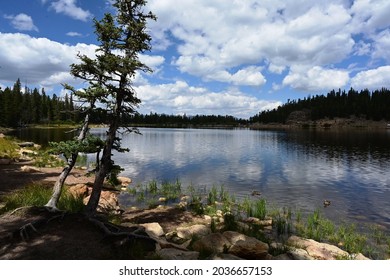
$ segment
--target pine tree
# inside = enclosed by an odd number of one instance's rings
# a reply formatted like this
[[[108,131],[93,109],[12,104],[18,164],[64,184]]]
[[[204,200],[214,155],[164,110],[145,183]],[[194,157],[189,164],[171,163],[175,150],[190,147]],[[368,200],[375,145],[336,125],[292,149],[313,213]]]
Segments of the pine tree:
[[[117,131],[121,125],[121,120],[124,115],[133,115],[140,102],[132,86],[132,81],[137,71],[151,71],[151,69],[139,60],[139,54],[151,49],[151,37],[146,31],[147,20],[155,20],[156,18],[151,12],[147,13],[143,12],[146,0],[115,0],[113,4],[117,11],[114,15],[108,13],[99,21],[95,20],[95,33],[99,42],[99,46],[96,52],[96,58],[90,58],[84,55],[79,55],[80,63],[71,65],[71,74],[76,77],[88,81],[92,87],[100,89],[101,96],[97,96],[97,101],[105,105],[105,109],[109,114],[109,126],[98,168],[95,175],[95,179],[91,197],[86,208],[86,213],[92,216],[95,212],[99,201],[104,179],[117,169],[111,157],[113,149],[124,151],[121,147],[120,139],[117,135]],[[129,127],[127,131],[133,131]]]

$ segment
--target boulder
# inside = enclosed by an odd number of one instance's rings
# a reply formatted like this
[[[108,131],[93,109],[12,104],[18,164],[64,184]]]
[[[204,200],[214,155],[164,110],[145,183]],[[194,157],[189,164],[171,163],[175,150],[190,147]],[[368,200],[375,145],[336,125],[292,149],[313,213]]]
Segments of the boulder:
[[[99,201],[98,208],[97,206],[97,211],[102,212],[106,212],[119,211],[121,210],[119,206],[118,198],[116,193],[109,191],[102,191],[101,194]],[[87,204],[90,198],[90,195],[89,195],[83,199],[84,204]]]
[[[246,223],[258,225],[264,227],[268,226],[272,226],[272,218],[269,218],[262,220],[259,219],[254,217],[249,217],[244,220],[245,224]]]
[[[227,231],[222,234],[232,245],[229,249],[228,253],[246,259],[259,259],[263,260],[267,258],[269,248],[268,244],[264,243],[253,237],[246,236],[246,235],[231,231]]]
[[[84,184],[77,184],[77,185],[69,187],[67,191],[68,191],[69,194],[73,195],[73,197],[82,197],[84,198],[90,195],[91,192],[91,188],[88,188],[88,186]]]
[[[202,224],[197,224],[199,225],[195,225],[187,227],[181,227],[177,228],[177,236],[182,239],[188,240],[191,239],[196,236],[196,237],[200,237],[205,236],[211,233],[211,229],[207,226]]]
[[[199,240],[195,241],[192,246],[195,251],[213,254],[222,253],[228,250],[228,249],[231,245],[231,243],[220,233],[212,233],[206,236],[205,236]]]
[[[34,143],[32,142],[21,142],[23,143],[18,143],[19,147],[23,148],[26,147],[34,147]]]
[[[304,249],[308,254],[311,257],[315,259],[330,260],[334,260],[340,257],[350,256],[349,254],[336,246],[324,243],[321,243],[311,239],[307,239],[296,236],[292,236],[287,240],[287,244],[296,247]]]
[[[140,224],[140,226],[144,227],[147,234],[152,237],[160,237],[165,235],[164,231],[160,224],[156,222],[152,223],[148,223]]]
[[[118,176],[117,179],[123,187],[126,187],[131,184],[132,180],[130,178],[121,176]]]
[[[198,259],[199,255],[199,252],[193,251],[183,251],[178,249],[172,248],[167,248],[159,251],[158,254],[162,259],[169,260],[194,260]]]

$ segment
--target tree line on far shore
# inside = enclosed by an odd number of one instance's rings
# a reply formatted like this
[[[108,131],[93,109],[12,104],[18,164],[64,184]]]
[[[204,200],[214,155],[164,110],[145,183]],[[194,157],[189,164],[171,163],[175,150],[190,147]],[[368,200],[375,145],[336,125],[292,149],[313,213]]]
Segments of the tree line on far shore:
[[[326,118],[349,118],[353,116],[375,121],[390,120],[390,90],[386,88],[373,91],[365,90],[357,91],[351,88],[347,93],[345,90],[331,91],[326,95],[307,96],[307,98],[290,101],[272,110],[262,111],[248,119],[237,118],[229,115],[195,115],[195,116],[151,113],[146,115],[137,113],[122,119],[123,124],[138,126],[179,127],[215,126],[230,127],[245,125],[252,123],[286,123],[293,112],[302,112],[308,119],[313,121]],[[73,99],[71,94],[60,97],[55,94],[51,96],[46,94],[44,89],[39,90],[36,88],[32,90],[25,86],[24,91],[18,78],[12,88],[0,89],[0,126],[7,127],[14,127],[27,126],[33,124],[75,124],[83,121],[82,109]],[[106,124],[110,117],[108,111],[97,108],[91,112],[91,123],[100,124]]]
[[[40,91],[36,88],[32,90],[26,86],[22,92],[22,86],[19,78],[11,88],[0,89],[0,126],[7,127],[21,127],[33,124],[73,124],[82,122],[84,117],[82,112],[82,108],[73,100],[72,94],[67,94],[62,98],[53,93],[52,97],[46,94],[44,88]],[[141,114],[137,113],[131,116],[127,116],[121,120],[125,124],[149,126],[170,127],[209,126],[236,126],[246,124],[248,120],[240,119],[227,115],[201,115],[189,116],[185,115],[161,114],[151,112],[150,114]],[[91,123],[100,124],[107,124],[110,117],[109,111],[96,107],[90,114]]]
[[[26,86],[22,92],[22,86],[19,78],[11,88],[0,89],[0,126],[7,127],[18,127],[33,124],[48,124],[72,122],[78,121],[79,117],[77,111],[74,110],[74,104],[71,95],[66,95],[62,98],[54,94],[52,96],[46,95],[44,88],[40,91],[36,88],[32,90],[27,87]]]
[[[370,91],[368,89],[357,91],[352,88],[347,92],[339,89],[338,91],[332,90],[326,95],[320,95],[310,96],[301,100],[301,99],[289,101],[283,105],[275,109],[260,112],[249,119],[250,123],[286,123],[293,112],[301,112],[306,115],[307,119],[313,121],[328,118],[351,118],[352,116],[369,120],[377,121],[384,120],[390,121],[390,90],[386,88]]]

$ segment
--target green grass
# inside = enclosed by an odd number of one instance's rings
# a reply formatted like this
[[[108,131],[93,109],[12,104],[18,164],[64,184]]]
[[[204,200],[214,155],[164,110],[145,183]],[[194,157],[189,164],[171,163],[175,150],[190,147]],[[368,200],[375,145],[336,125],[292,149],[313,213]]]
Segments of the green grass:
[[[37,155],[34,155],[33,157],[34,161],[33,165],[37,167],[62,167],[65,165],[65,161],[64,160],[59,158],[56,156],[51,154],[46,151],[37,150]]]
[[[52,187],[42,184],[31,184],[22,189],[9,194],[1,198],[4,203],[4,207],[0,211],[1,214],[14,210],[21,207],[34,206],[40,207],[45,205],[49,200],[51,196],[52,192]],[[81,197],[76,198],[65,190],[60,199],[58,205],[59,209],[74,213],[82,210],[84,206],[83,201]]]
[[[15,141],[12,140],[6,137],[2,138],[0,138],[0,158],[14,159],[19,157],[18,150],[19,148]]]
[[[245,198],[240,205],[239,208],[243,210],[247,217],[254,217],[260,219],[265,219],[266,216],[268,212],[267,208],[267,204],[265,199],[253,200],[248,199],[250,198]]]

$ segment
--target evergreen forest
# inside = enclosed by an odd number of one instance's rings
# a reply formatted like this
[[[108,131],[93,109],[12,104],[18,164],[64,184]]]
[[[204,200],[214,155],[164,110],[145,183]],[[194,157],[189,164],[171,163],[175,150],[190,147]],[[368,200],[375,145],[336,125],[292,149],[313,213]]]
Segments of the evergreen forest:
[[[373,91],[365,90],[357,91],[351,88],[348,92],[340,90],[332,90],[326,95],[309,96],[303,99],[291,100],[281,106],[272,110],[262,111],[247,120],[227,115],[194,115],[194,116],[152,113],[148,114],[135,114],[122,119],[122,123],[137,126],[180,127],[214,126],[231,127],[246,125],[252,123],[286,123],[293,112],[302,112],[310,120],[314,121],[326,118],[349,118],[354,117],[377,121],[385,120],[390,121],[390,90],[385,88]],[[74,101],[71,94],[60,97],[55,94],[51,96],[46,94],[44,89],[39,90],[35,87],[32,91],[26,86],[23,91],[19,78],[12,88],[0,89],[0,126],[7,127],[21,127],[33,124],[71,124],[80,123],[83,119],[81,104]],[[91,122],[97,124],[106,124],[110,113],[95,107],[91,115]]]
[[[12,88],[0,89],[0,126],[7,127],[20,127],[32,124],[44,124],[67,123],[72,123],[78,120],[78,116],[77,111],[74,110],[74,105],[72,100],[72,96],[65,95],[63,99],[54,94],[52,96],[46,95],[44,88],[40,91],[36,88],[32,90],[25,86],[23,93],[20,80],[18,79]]]
[[[260,112],[249,119],[251,123],[259,122],[260,123],[285,123],[291,115],[291,113],[299,111],[306,115],[308,120],[314,121],[326,118],[332,119],[335,118],[349,118],[356,117],[375,121],[386,120],[390,120],[390,90],[384,88],[370,92],[368,89],[357,91],[352,88],[347,92],[339,89],[338,91],[332,90],[326,95],[320,95],[310,96],[306,98],[290,101],[275,109]]]

